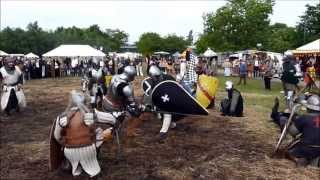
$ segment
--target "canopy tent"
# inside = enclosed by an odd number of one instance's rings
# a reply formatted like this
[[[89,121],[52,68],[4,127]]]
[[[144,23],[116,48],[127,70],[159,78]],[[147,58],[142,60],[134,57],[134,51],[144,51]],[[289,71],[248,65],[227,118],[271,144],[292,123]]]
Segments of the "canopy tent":
[[[0,51],[0,56],[7,56],[10,55],[5,52],[1,50]]]
[[[24,57],[26,55],[22,54],[9,54],[9,56],[14,57]]]
[[[180,53],[178,51],[176,52],[171,56],[176,57],[180,57]]]
[[[61,45],[56,48],[42,55],[45,57],[78,57],[76,56],[85,57],[104,57],[105,55],[102,51],[95,49],[92,47],[88,45]]]
[[[139,53],[127,52],[123,52],[125,53],[116,53],[116,57],[130,59],[134,59],[138,57],[140,57],[143,55]]]
[[[159,52],[154,52],[155,55],[169,55],[171,53],[163,51],[157,51]]]
[[[35,54],[31,52],[26,55],[24,56],[27,58],[38,58],[40,57]]]
[[[214,51],[209,48],[204,52],[203,56],[206,57],[213,57],[218,55],[214,52]]]
[[[320,55],[320,39],[318,39],[314,41],[300,47],[295,50],[294,50],[291,52],[295,55],[299,55],[299,54],[303,55],[308,54],[313,54]]]

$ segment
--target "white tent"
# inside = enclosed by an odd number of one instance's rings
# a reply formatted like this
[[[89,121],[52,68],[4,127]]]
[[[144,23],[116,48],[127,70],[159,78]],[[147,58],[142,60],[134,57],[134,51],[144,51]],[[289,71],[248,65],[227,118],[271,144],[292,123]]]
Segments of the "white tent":
[[[40,57],[35,54],[31,52],[26,55],[24,56],[27,58],[38,58]]]
[[[0,51],[0,56],[7,56],[10,55],[5,52],[1,50]]]
[[[78,57],[76,56],[85,57],[104,57],[105,55],[102,51],[95,49],[92,47],[88,45],[61,45],[56,48],[42,55],[45,57]]]
[[[9,54],[9,56],[14,57],[24,57],[26,55],[22,54]]]
[[[139,53],[129,52],[126,52],[122,53],[116,53],[116,57],[123,58],[134,59],[140,56],[141,56],[143,55]]]
[[[178,51],[176,52],[171,56],[176,57],[180,57],[180,53]]]
[[[155,55],[169,55],[171,53],[163,51],[157,51],[159,52],[154,52]]]
[[[214,51],[209,48],[204,52],[203,56],[204,55],[206,57],[213,57],[218,55],[214,52]]]
[[[320,39],[318,39],[314,41],[300,47],[295,50],[292,51],[294,55],[295,54],[299,54],[314,53],[320,53]]]

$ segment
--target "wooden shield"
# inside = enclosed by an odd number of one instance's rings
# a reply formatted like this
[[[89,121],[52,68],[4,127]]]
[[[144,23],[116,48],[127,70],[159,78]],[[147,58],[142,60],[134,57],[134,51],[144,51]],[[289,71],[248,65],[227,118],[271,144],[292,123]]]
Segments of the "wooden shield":
[[[215,95],[217,91],[219,82],[217,78],[210,76],[204,75],[200,75],[199,78],[197,86],[196,94],[196,98],[201,105],[206,108],[210,105],[211,101],[215,98]]]
[[[54,133],[55,127],[58,119],[59,118],[55,119],[53,124],[52,125],[50,132],[50,137],[49,135],[50,141],[49,139],[50,147],[49,165],[49,170],[52,171],[53,171],[59,168],[64,158],[63,150],[62,146],[58,143],[54,137]]]

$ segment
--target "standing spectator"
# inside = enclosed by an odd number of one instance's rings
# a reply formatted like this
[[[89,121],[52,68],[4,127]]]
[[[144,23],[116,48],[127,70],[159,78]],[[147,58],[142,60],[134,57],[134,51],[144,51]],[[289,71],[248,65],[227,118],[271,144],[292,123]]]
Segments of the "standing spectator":
[[[78,57],[77,59],[76,57],[71,60],[72,75],[74,76],[78,76],[77,68],[79,63]]]
[[[237,76],[240,72],[239,69],[240,71],[239,67],[240,69],[240,63],[239,59],[234,59],[232,64],[233,66],[233,73],[232,74],[233,76]]]
[[[169,59],[167,61],[167,69],[166,67],[167,70],[168,75],[169,74],[173,74],[173,61],[171,57],[169,57]]]
[[[143,76],[142,60],[140,57],[139,58],[138,56],[135,60],[135,65],[138,77],[139,76]]]
[[[40,61],[41,73],[41,78],[45,78],[46,74],[46,67],[45,62],[41,57]]]
[[[226,59],[224,63],[223,62],[224,72],[224,76],[229,77],[231,75],[231,71],[232,65],[229,60],[230,59]]]
[[[244,60],[240,59],[239,74],[240,79],[239,80],[238,85],[240,85],[242,81],[243,78],[244,84],[245,86],[246,84],[247,68],[246,62]]]
[[[248,78],[253,78],[254,66],[251,60],[249,60],[248,63],[247,68],[248,66]]]
[[[259,77],[259,70],[260,64],[258,59],[255,55],[253,58],[254,66],[254,78],[255,78]]]
[[[178,74],[180,71],[180,63],[181,57],[180,57],[176,59],[175,58],[173,66],[175,74]]]
[[[265,88],[265,89],[270,90],[271,90],[271,81],[273,74],[272,72],[273,70],[272,62],[269,60],[267,60],[265,64],[264,80]]]
[[[38,78],[36,79],[41,78],[41,73],[40,62],[39,61],[41,60],[37,59],[35,61],[35,77]]]
[[[53,66],[54,64],[54,74],[55,76],[53,77],[60,77],[60,65],[59,61],[55,59],[54,62]]]
[[[165,58],[161,58],[159,65],[159,69],[160,69],[162,73],[167,74],[166,70],[167,64]]]
[[[196,89],[196,85],[198,78],[196,71],[196,67],[198,63],[198,60],[196,56],[195,56],[191,53],[191,49],[187,49],[190,51],[190,60],[185,63],[187,63],[186,74],[185,74],[183,79],[184,87],[192,96],[195,96]]]

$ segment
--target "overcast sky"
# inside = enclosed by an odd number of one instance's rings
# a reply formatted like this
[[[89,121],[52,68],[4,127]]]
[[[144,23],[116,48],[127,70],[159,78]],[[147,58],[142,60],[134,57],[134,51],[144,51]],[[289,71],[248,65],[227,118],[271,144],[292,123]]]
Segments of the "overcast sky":
[[[69,27],[73,26],[82,27],[87,27],[93,24],[98,24],[102,29],[109,28],[118,28],[129,33],[129,43],[137,41],[143,32],[156,32],[162,35],[166,35],[170,33],[174,33],[181,36],[187,36],[188,32],[192,29],[196,35],[202,32],[203,28],[202,14],[214,11],[227,3],[222,0],[199,1],[132,1],[67,1],[56,1],[38,0],[28,1],[0,0],[1,6],[1,29],[7,26],[25,28],[29,22],[38,21],[39,26],[47,30],[54,29],[59,26]],[[271,17],[271,23],[278,22],[285,23],[290,26],[295,26],[299,19],[306,9],[304,5],[309,4],[313,5],[317,4],[320,0],[276,0]]]

